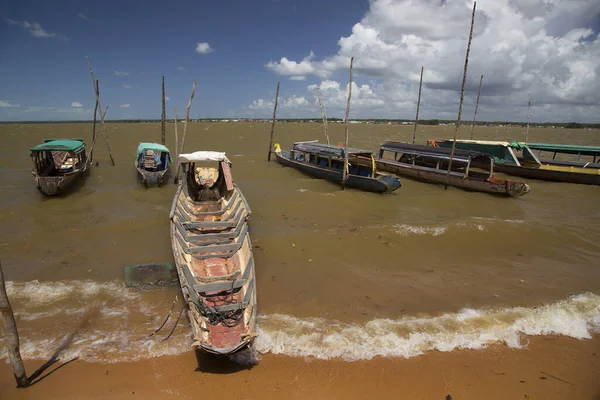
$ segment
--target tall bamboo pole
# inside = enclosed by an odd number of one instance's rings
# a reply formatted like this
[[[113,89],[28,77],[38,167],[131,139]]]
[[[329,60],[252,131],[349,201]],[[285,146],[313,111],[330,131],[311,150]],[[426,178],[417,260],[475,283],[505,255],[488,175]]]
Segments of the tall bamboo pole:
[[[174,119],[175,139],[175,149],[176,161],[178,164],[178,154],[179,156],[178,149],[178,127],[177,129],[178,120],[177,111],[175,107],[174,109]]]
[[[270,161],[272,151],[273,143],[274,132],[276,119],[276,111],[278,103],[278,95],[280,86],[280,82],[278,82],[276,92],[276,96],[274,106],[273,117],[270,135],[270,140],[268,156],[268,161]]]
[[[7,294],[5,284],[5,280],[1,263],[0,261],[0,311],[2,315],[6,329],[6,342],[4,343],[7,349],[13,372],[17,383],[17,387],[26,387],[30,384],[21,358],[19,344],[19,337],[13,312]]]
[[[90,154],[92,154],[93,153],[97,138],[99,136],[98,133],[95,132],[91,147],[90,148]],[[101,111],[101,117],[105,117],[109,106],[107,105],[105,108],[104,112]],[[88,164],[91,165],[93,161],[91,157],[90,157],[88,161]]]
[[[318,99],[320,105],[322,116],[324,128],[324,131],[326,139],[327,145],[330,145],[330,140],[328,134],[328,130],[326,112],[324,104],[321,97],[320,91],[320,87],[318,85],[316,89],[317,93]]]
[[[349,87],[347,105],[345,119],[345,134],[344,157],[344,163],[343,172],[342,187],[344,188],[348,175],[348,153],[349,129],[348,131],[349,117],[350,105],[352,89],[353,77],[353,61],[354,57],[352,57],[350,61],[350,72]]]
[[[86,55],[86,58],[91,76],[93,85],[95,90],[96,99],[98,106],[102,111],[99,94],[99,86],[93,72],[89,58]],[[106,128],[103,116],[101,112],[101,126],[106,139],[107,146],[112,165],[115,166],[115,163],[112,154],[111,146],[110,145]]]
[[[98,100],[96,100],[94,112],[93,127],[92,138],[92,142],[95,143],[96,133],[97,109],[98,111]],[[91,164],[93,161],[93,147],[90,152],[89,163]],[[98,82],[98,80],[96,80],[95,87],[95,91],[97,90]]]
[[[196,88],[196,82],[194,79],[192,90],[188,104],[186,108],[186,116],[184,124],[184,130],[179,154],[182,154],[184,150],[184,146],[187,133],[187,127],[189,120],[189,114]],[[179,159],[177,161],[177,170],[175,178],[174,183],[177,184],[179,179],[180,166]]]
[[[162,76],[162,105],[161,126],[161,142],[164,146],[166,143],[166,120],[165,99],[165,93],[164,80],[164,76]]]
[[[526,138],[525,143],[528,143],[528,139],[530,122],[530,118],[531,100],[531,96],[529,93],[528,106],[528,114],[527,121]]]
[[[476,2],[474,2],[473,7],[471,24],[468,43],[465,60],[464,70],[461,91],[459,106],[458,116],[454,134],[450,158],[448,168],[445,186],[445,189],[447,189],[449,182],[453,158],[455,152],[456,144],[456,139],[461,120],[462,114],[462,109],[464,97],[464,90],[466,82],[468,63],[468,58],[472,39],[474,23],[476,7]]]
[[[481,75],[476,102],[476,104],[471,131],[470,139],[473,140],[473,133],[476,121],[476,118],[478,110],[478,106],[480,98],[481,86],[482,88],[483,75]]]
[[[418,123],[420,105],[420,101],[421,95],[422,86],[423,72],[424,68],[423,65],[421,69],[420,80],[420,84],[419,88],[418,99],[416,115],[414,126],[413,135],[413,139],[412,143],[415,144],[417,127]]]

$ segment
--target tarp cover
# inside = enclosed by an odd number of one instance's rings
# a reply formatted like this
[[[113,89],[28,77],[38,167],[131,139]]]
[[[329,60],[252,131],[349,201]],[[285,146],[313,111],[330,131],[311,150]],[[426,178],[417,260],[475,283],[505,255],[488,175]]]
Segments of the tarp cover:
[[[179,155],[179,159],[181,163],[186,163],[208,161],[225,161],[231,163],[224,152],[208,151],[198,151],[196,152],[187,154],[183,154]]]
[[[147,150],[151,150],[157,152],[165,153],[169,154],[169,161],[172,162],[172,160],[170,156],[170,153],[167,147],[161,144],[155,143],[146,142],[142,142],[138,144],[137,152],[137,156],[139,157],[141,153],[142,153]]]
[[[85,149],[85,145],[82,140],[70,139],[58,139],[54,140],[49,140],[44,143],[31,148],[31,151],[71,151],[77,154],[82,153]]]
[[[331,157],[344,158],[344,147],[342,146],[330,145],[318,143],[317,141],[310,141],[308,142],[295,142],[293,146],[293,151],[303,152],[311,154],[314,154],[326,157]],[[371,151],[364,150],[353,148],[348,148],[348,155],[365,155],[369,156],[373,154]]]
[[[451,154],[451,148],[447,148],[414,144],[405,143],[390,141],[382,143],[381,149],[392,152],[407,154],[412,154],[435,157],[447,159]],[[489,156],[481,152],[461,149],[455,149],[454,159],[460,159],[465,160],[477,158],[479,157],[490,158]]]

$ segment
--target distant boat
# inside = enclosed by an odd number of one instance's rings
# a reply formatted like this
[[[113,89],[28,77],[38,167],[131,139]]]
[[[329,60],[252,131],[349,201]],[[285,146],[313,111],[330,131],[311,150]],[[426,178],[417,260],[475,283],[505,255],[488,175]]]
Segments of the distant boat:
[[[256,336],[256,291],[254,261],[247,223],[251,211],[240,189],[233,183],[230,170],[231,164],[224,153],[203,151],[180,155],[179,160],[183,168],[184,178],[179,185],[172,204],[171,214],[171,242],[183,295],[188,307],[188,313],[192,328],[194,343],[199,349],[213,354],[226,355],[234,353],[249,346]],[[205,167],[206,162],[218,162],[218,167]]]
[[[138,146],[135,167],[136,165],[138,180],[147,187],[161,185],[165,179],[169,172],[169,164],[172,162],[168,148],[164,145],[155,143],[141,142]]]
[[[31,148],[31,156],[33,163],[33,168],[32,173],[34,177],[34,181],[39,191],[48,196],[63,194],[80,178],[84,175],[88,166],[88,162],[85,143],[80,139],[47,139],[44,143]]]
[[[282,151],[279,144],[274,144],[274,149],[277,160],[280,164],[297,169],[314,177],[327,180],[350,187],[372,192],[385,193],[390,193],[399,188],[402,184],[394,175],[377,172],[375,164],[375,160],[372,152],[358,149],[348,148],[347,181],[343,183],[344,147],[340,146],[321,144],[315,141],[296,142],[289,152]]]
[[[447,172],[451,149],[429,146],[388,141],[381,146],[376,161],[376,166],[379,170],[393,173],[397,175],[429,183],[445,184],[469,191],[475,191],[514,197],[520,196],[530,192],[530,187],[524,182],[493,178],[494,160],[489,156],[480,152],[456,149],[454,153],[451,172],[449,176]],[[483,172],[479,167],[483,165],[488,165],[489,172]]]
[[[519,142],[471,140],[457,140],[455,148],[482,152],[488,154],[494,158],[495,163],[494,167],[496,171],[516,176],[534,179],[559,182],[600,185],[600,168],[589,163],[581,166],[541,162],[528,146],[527,144]],[[441,139],[428,140],[428,144],[440,147],[452,148],[452,140]]]

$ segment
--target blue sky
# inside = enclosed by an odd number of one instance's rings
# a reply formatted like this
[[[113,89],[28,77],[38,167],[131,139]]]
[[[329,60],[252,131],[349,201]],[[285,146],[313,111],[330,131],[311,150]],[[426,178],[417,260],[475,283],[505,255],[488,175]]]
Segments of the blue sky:
[[[186,1],[106,1],[98,4],[72,1],[0,0],[0,120],[51,120],[92,119],[95,98],[85,59],[88,55],[101,88],[102,105],[110,105],[108,119],[160,118],[160,78],[165,75],[168,117],[175,106],[183,117],[194,78],[198,84],[191,115],[195,117],[267,117],[271,115],[276,84],[281,81],[279,117],[320,117],[315,91],[319,84],[329,116],[343,117],[347,93],[349,57],[355,57],[355,84],[353,88],[351,118],[414,118],[420,68],[425,67],[420,117],[456,119],[472,4],[472,0],[352,0],[306,1],[275,0],[210,2]],[[528,97],[532,96],[532,120],[598,122],[600,106],[600,2],[596,0],[479,0],[465,96],[464,119],[472,118],[480,74],[485,75],[478,116],[480,120],[526,120]]]
[[[0,108],[0,119],[68,119],[91,118],[91,112],[81,117],[82,111],[71,110],[72,102],[79,102],[86,110],[94,107],[94,95],[85,57],[89,56],[96,76],[100,81],[102,104],[110,104],[108,116],[112,118],[160,118],[160,78],[165,76],[169,116],[175,106],[183,116],[193,79],[197,80],[197,89],[192,110],[192,116],[238,116],[255,98],[272,96],[279,78],[265,68],[265,64],[284,56],[291,59],[304,57],[311,51],[322,56],[336,51],[336,41],[344,34],[349,34],[352,26],[368,9],[368,1],[330,2],[277,0],[212,2],[186,1],[165,2],[151,1],[110,1],[99,3],[72,1],[11,1],[0,8],[3,20],[0,24],[0,99],[18,107]],[[22,25],[22,21],[37,22],[51,37],[37,37]],[[287,81],[281,90],[282,96],[307,82]],[[207,54],[196,53],[197,43],[208,43],[213,51]],[[126,76],[116,76],[115,72],[123,72]],[[33,106],[35,111],[24,112]],[[7,19],[20,22],[11,24]]]

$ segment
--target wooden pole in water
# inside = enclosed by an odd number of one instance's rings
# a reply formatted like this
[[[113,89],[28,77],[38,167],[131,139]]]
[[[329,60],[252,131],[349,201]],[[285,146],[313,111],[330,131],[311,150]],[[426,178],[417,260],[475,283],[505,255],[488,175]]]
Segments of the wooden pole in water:
[[[278,95],[280,86],[280,82],[278,82],[276,92],[276,96],[274,106],[273,118],[272,123],[270,137],[270,142],[268,156],[268,161],[270,161],[272,151],[273,141],[274,131],[276,119],[276,111],[278,103]]]
[[[531,96],[529,93],[528,106],[528,114],[527,121],[526,138],[525,143],[528,143],[528,139],[530,122],[530,118],[531,100]]]
[[[99,86],[97,81],[94,76],[90,61],[87,55],[86,58],[91,76],[93,85],[95,90],[96,100],[100,109],[102,109],[100,101],[99,92]],[[103,116],[101,112],[101,126],[106,139],[107,146],[112,165],[115,166],[115,163],[112,154],[111,146],[110,145],[106,128]]]
[[[93,154],[93,152],[98,134],[95,132],[93,136],[93,139],[92,144],[90,148],[90,154]],[[108,104],[105,108],[104,113],[101,112],[102,116],[103,117],[105,118],[108,108]],[[88,162],[88,165],[91,165],[93,161],[91,157],[90,158]],[[96,82],[98,82],[97,80]]]
[[[5,280],[1,263],[0,261],[0,311],[2,315],[6,329],[7,338],[5,343],[16,381],[19,388],[27,387],[30,384],[21,358],[19,346],[19,337],[13,312],[7,294],[5,284]]]
[[[420,84],[419,88],[418,99],[416,115],[414,126],[413,135],[413,139],[412,143],[415,144],[417,127],[418,123],[420,104],[421,93],[422,87],[422,83],[424,67],[422,66],[421,70],[420,79]]]
[[[96,100],[94,112],[93,127],[92,138],[92,142],[95,143],[96,133],[97,109],[98,111],[98,100]],[[91,164],[93,161],[93,146],[90,152],[90,159],[89,163]],[[95,92],[97,89],[98,84],[98,80],[97,79],[95,85]]]
[[[473,140],[473,133],[476,121],[476,118],[478,110],[478,103],[479,105],[481,86],[482,88],[483,75],[481,75],[479,87],[476,101],[476,105],[473,119],[473,123],[472,125],[470,139]]]
[[[175,149],[176,161],[177,165],[179,164],[178,155],[178,131],[177,126],[178,122],[177,111],[175,107],[174,110],[174,119],[175,139]]]
[[[468,43],[465,60],[464,70],[461,91],[459,106],[458,116],[454,134],[450,158],[448,168],[445,186],[445,189],[447,189],[449,182],[453,158],[455,152],[456,144],[456,139],[461,120],[462,114],[462,109],[464,97],[464,90],[466,82],[467,71],[468,65],[468,60],[472,38],[473,32],[474,23],[476,7],[476,2],[474,2],[473,7],[471,24]]]
[[[164,146],[166,143],[166,120],[165,99],[165,93],[164,80],[164,76],[162,76],[162,105],[161,126],[161,142]]]
[[[328,128],[327,123],[326,112],[325,107],[322,100],[320,92],[320,88],[318,85],[316,89],[317,93],[318,99],[320,105],[323,121],[324,129],[327,145],[330,145],[330,140],[328,134]]]
[[[348,128],[349,120],[349,116],[351,96],[353,79],[353,61],[354,57],[352,57],[350,61],[350,72],[349,87],[347,105],[345,119],[345,134],[344,157],[343,177],[342,182],[342,188],[344,188],[348,175],[348,155],[347,148],[348,150],[349,132]]]
[[[192,90],[188,104],[186,108],[186,116],[184,124],[184,130],[179,154],[182,154],[184,150],[184,146],[187,133],[187,127],[189,120],[189,114],[192,103],[193,98],[194,98],[196,87],[196,82],[194,79]],[[178,160],[178,165],[174,183],[177,184],[179,180],[180,165]]]

